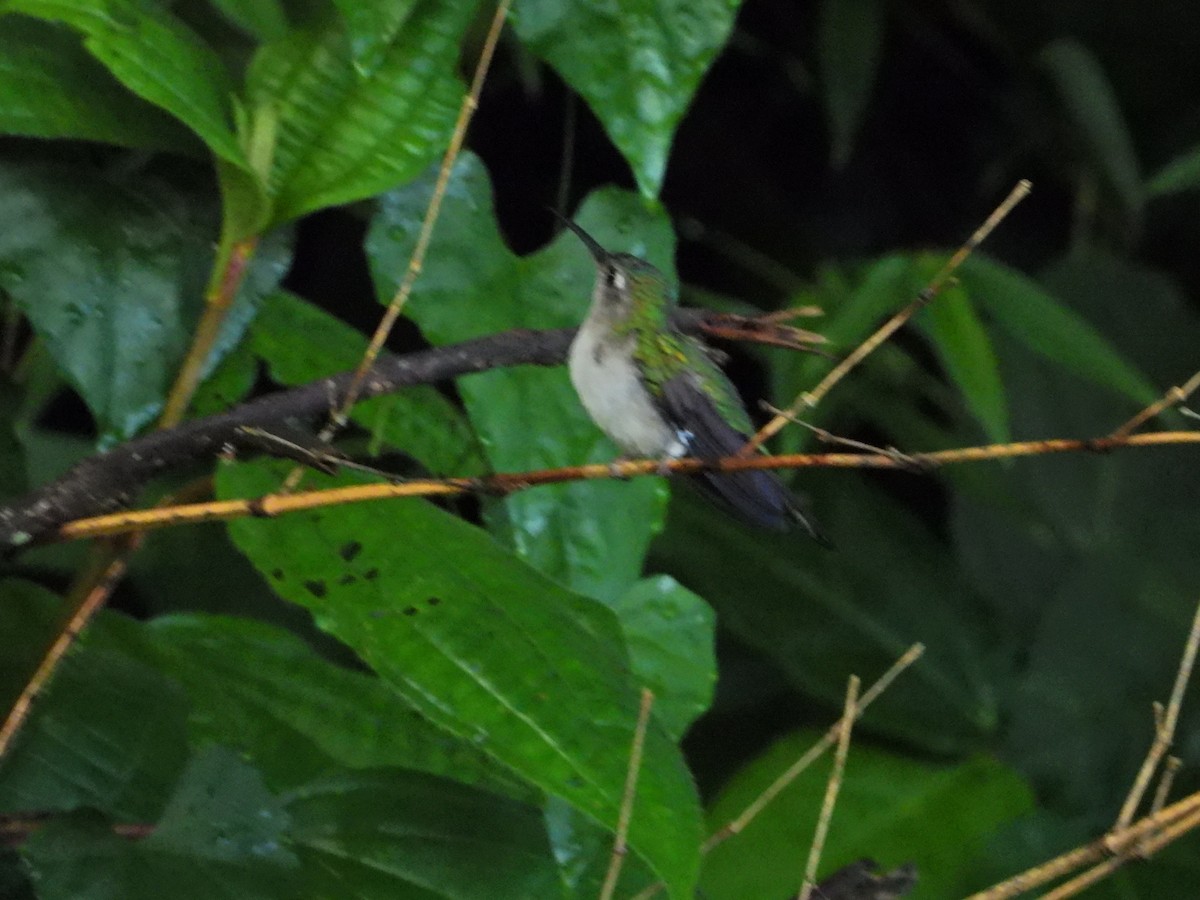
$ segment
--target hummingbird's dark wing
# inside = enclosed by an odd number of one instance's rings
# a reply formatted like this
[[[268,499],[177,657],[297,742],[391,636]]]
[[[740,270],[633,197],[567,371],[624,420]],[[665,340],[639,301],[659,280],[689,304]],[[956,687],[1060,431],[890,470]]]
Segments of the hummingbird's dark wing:
[[[662,412],[684,440],[689,454],[701,459],[713,459],[734,455],[746,444],[752,431],[748,418],[733,387],[716,366],[709,362],[712,371],[704,371],[704,380],[693,370],[680,371],[662,383],[658,401]],[[828,544],[803,513],[797,501],[774,472],[766,470],[745,470],[731,473],[701,473],[695,476],[695,483],[708,495],[754,526],[784,531],[799,523],[819,542]],[[730,403],[736,404],[736,410],[730,410]]]

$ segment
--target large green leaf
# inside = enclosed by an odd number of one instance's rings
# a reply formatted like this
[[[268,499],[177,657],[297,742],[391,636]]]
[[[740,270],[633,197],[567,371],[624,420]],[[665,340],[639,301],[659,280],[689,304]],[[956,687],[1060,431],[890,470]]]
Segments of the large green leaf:
[[[456,166],[425,266],[408,311],[434,343],[448,343],[514,328],[564,327],[577,325],[585,316],[595,272],[587,253],[574,236],[567,234],[541,252],[519,259],[506,248],[491,213],[490,185],[478,159],[466,155]],[[640,479],[625,483],[609,480],[577,483],[522,492],[505,502],[517,550],[536,567],[581,593],[611,601],[623,594],[638,577],[649,538],[660,528],[664,490],[654,479]],[[613,460],[618,452],[593,424],[579,402],[565,368],[493,370],[459,380],[459,389],[493,468],[506,472]],[[368,236],[368,252],[381,297],[389,299],[406,266],[433,183],[431,177],[387,196]],[[670,253],[666,223],[648,216],[635,196],[606,190],[589,199],[579,219],[606,244],[650,258],[669,271]]]
[[[661,188],[672,139],[702,77],[727,39],[740,3],[736,0],[622,0],[606,4],[578,3],[567,0],[551,1],[516,5],[515,31],[527,47],[550,63],[591,106],[615,144],[630,163],[643,195],[655,198]]]
[[[150,834],[136,841],[117,835],[94,813],[54,821],[31,838],[22,851],[45,900],[139,900],[143,898],[271,898],[345,895],[380,900],[399,898],[447,898],[485,900],[549,895],[558,878],[536,809],[432,777],[395,770],[325,776],[283,795],[273,794],[253,767],[225,748],[213,745],[195,756]]]
[[[493,542],[484,532],[421,501],[327,508],[273,522],[243,520],[232,525],[230,534],[284,597],[313,609],[318,625],[350,646],[388,683],[434,723],[471,742],[541,789],[564,798],[593,819],[611,828],[616,821],[638,704],[615,618],[603,605],[562,590]],[[657,725],[651,725],[629,843],[679,897],[690,896],[697,865],[697,797],[678,750]],[[278,486],[279,473],[241,466],[220,472],[222,492],[262,494]]]
[[[84,51],[75,35],[63,28],[19,16],[6,17],[0,27],[0,132],[44,138],[78,138],[140,148],[196,151],[201,148],[192,135],[162,111],[125,90],[102,65]]]
[[[615,603],[614,609],[619,618],[636,677],[655,693],[654,714],[677,740],[694,720],[710,706],[716,676],[716,663],[714,649],[714,613],[704,601],[669,577],[660,575],[640,581]]]
[[[822,872],[828,873],[865,856],[878,860],[884,868],[915,862],[919,881],[911,896],[916,900],[960,896],[987,885],[966,881],[991,835],[1033,807],[1033,794],[1017,774],[992,759],[979,756],[958,764],[934,764],[900,756],[856,741],[852,745],[822,859]],[[701,887],[712,900],[790,896],[798,890],[804,857],[812,840],[828,773],[828,762],[812,766],[767,806],[746,829],[717,848],[705,861]],[[716,831],[746,808],[771,782],[820,738],[820,732],[808,731],[788,735],[744,768],[722,791],[708,812],[710,830]]]
[[[884,33],[885,11],[882,0],[822,0],[818,37],[818,49],[823,95],[831,137],[831,164],[836,169],[844,168],[851,155],[854,140],[874,88],[875,76],[879,64]]]
[[[66,25],[84,35],[84,45],[128,90],[172,114],[198,135],[215,155],[235,165],[246,166],[245,157],[234,132],[231,101],[233,84],[222,61],[213,50],[162,5],[141,0],[7,0],[0,8],[0,14],[15,12]]]
[[[125,438],[149,421],[160,408],[201,312],[216,225],[212,202],[179,192],[157,180],[142,178],[135,184],[98,175],[81,182],[81,170],[57,164],[8,164],[0,167],[0,217],[11,224],[0,237],[0,286],[12,296],[92,412],[102,433]],[[262,244],[223,327],[208,364],[211,368],[238,341],[253,316],[259,299],[281,279],[289,258],[288,235],[280,233]]]
[[[269,164],[268,190],[274,201],[273,221],[283,221],[322,207],[370,196],[416,176],[445,147],[463,92],[456,76],[460,40],[473,15],[474,2],[446,3],[424,0],[402,21],[403,25],[370,49],[370,64],[355,56],[355,40],[340,17],[318,30],[297,30],[260,48],[247,74],[247,101],[251,110],[268,110],[277,121]]]

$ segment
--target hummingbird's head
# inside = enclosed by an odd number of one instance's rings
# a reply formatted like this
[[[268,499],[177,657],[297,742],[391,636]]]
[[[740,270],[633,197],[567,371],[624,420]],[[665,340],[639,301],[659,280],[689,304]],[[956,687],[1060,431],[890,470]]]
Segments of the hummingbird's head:
[[[591,254],[597,267],[597,275],[592,303],[597,304],[613,318],[624,319],[637,311],[664,307],[669,299],[666,279],[660,270],[645,260],[628,253],[613,253],[603,248],[596,240],[573,221],[560,216],[564,223],[584,244]]]

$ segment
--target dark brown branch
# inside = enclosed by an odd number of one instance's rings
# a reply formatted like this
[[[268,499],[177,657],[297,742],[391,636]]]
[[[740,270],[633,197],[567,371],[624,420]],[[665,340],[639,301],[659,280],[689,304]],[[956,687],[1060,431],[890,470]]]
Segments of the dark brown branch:
[[[119,510],[129,505],[144,486],[154,478],[213,458],[227,447],[250,447],[251,441],[237,430],[245,426],[267,427],[290,420],[311,420],[323,416],[339,404],[354,375],[348,371],[293,389],[270,394],[217,415],[188,421],[172,429],[149,433],[79,462],[60,478],[0,507],[0,552],[11,552],[36,541],[70,520]],[[433,383],[495,368],[523,365],[561,365],[574,332],[570,330],[541,331],[515,330],[452,345],[379,360],[367,374],[361,396],[367,398],[387,394],[408,386]]]
[[[354,375],[348,371],[293,389],[265,396],[214,416],[187,421],[174,428],[150,433],[81,461],[60,478],[0,507],[0,556],[41,541],[68,521],[113,512],[127,507],[152,479],[214,458],[225,449],[259,451],[254,438],[239,430],[246,427],[268,428],[293,420],[317,420],[341,403]],[[550,366],[562,364],[574,332],[564,329],[543,331],[514,330],[443,347],[380,359],[367,373],[360,396],[364,399],[384,395],[409,386],[439,382],[492,369],[523,365]],[[710,318],[729,328],[729,317],[698,310],[678,310],[675,323],[687,331],[710,331]]]

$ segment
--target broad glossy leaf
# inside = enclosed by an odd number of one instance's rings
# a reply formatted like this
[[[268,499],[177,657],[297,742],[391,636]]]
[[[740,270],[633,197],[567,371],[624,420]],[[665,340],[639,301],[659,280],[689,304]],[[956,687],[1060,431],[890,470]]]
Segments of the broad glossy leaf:
[[[596,271],[585,249],[573,235],[565,234],[539,253],[519,259],[506,248],[491,213],[490,185],[480,161],[465,155],[456,166],[424,269],[407,310],[434,343],[444,344],[514,328],[575,327],[585,316]],[[648,540],[660,528],[664,490],[654,479],[639,479],[626,483],[609,480],[577,483],[522,492],[505,501],[517,550],[534,566],[576,590],[611,602],[627,590],[639,576]],[[613,460],[619,453],[586,416],[564,369],[527,368],[488,371],[460,379],[457,385],[494,470],[516,471]],[[432,186],[432,175],[413,186],[387,195],[369,233],[367,248],[380,297],[388,299],[404,272]],[[671,255],[665,221],[648,217],[637,198],[615,191],[602,191],[588,200],[578,218],[605,245],[648,257],[669,272]]]
[[[492,541],[484,532],[421,501],[327,508],[273,522],[241,521],[230,526],[235,541],[284,597],[313,609],[318,625],[350,646],[390,685],[431,721],[476,746],[546,792],[558,795],[609,828],[616,822],[638,702],[615,619],[605,606],[561,589]],[[697,864],[697,817],[695,792],[677,748],[655,724],[648,733],[630,842],[678,897],[689,896]],[[262,494],[278,485],[279,472],[240,466],[221,472],[222,493]]]
[[[1086,380],[1143,404],[1150,403],[1159,392],[1091,325],[1030,279],[1008,267],[976,254],[965,263],[961,271],[962,281],[973,300],[1002,328],[1026,346]]]
[[[86,805],[132,821],[154,820],[161,813],[166,796],[187,759],[186,700],[177,687],[152,668],[118,653],[100,651],[70,654],[59,667],[53,683],[10,750],[0,762],[0,810],[11,813],[33,811],[62,812]],[[43,593],[17,582],[0,583],[7,637],[23,650],[45,646],[32,641],[42,637],[54,612]],[[28,669],[17,678],[22,686],[31,673]]]
[[[977,756],[960,763],[941,764],[920,761],[876,748],[856,738],[852,743],[822,859],[819,878],[863,857],[875,858],[885,870],[913,861],[919,874],[913,900],[960,896],[988,885],[966,880],[993,833],[1033,808],[1033,792],[1015,772],[990,758]],[[706,858],[701,885],[711,900],[790,896],[798,890],[803,860],[812,841],[830,766],[828,754],[773,800],[741,834],[719,846]],[[803,731],[785,737],[735,775],[708,812],[709,831],[717,830],[747,807],[768,785],[822,736],[818,731]]]
[[[0,167],[0,217],[12,225],[0,237],[0,286],[12,296],[92,412],[102,434],[127,438],[158,412],[201,313],[217,215],[210,204],[146,177],[135,184],[96,176],[81,182],[79,169],[53,164],[10,164]],[[290,254],[288,235],[280,232],[263,243],[227,317],[209,362],[210,368],[237,343],[254,314],[259,298],[281,278]]]
[[[548,0],[516,6],[514,26],[523,43],[553,66],[594,110],[614,143],[630,163],[643,196],[656,197],[661,189],[672,138],[703,76],[728,38],[739,4],[738,0],[619,0],[610,4],[574,3],[569,0]]]
[[[634,673],[640,683],[655,692],[654,713],[676,739],[680,739],[693,721],[710,706],[716,677],[716,662],[714,648],[715,617],[711,608],[699,597],[668,576],[661,575],[639,581],[615,603],[614,610],[619,617],[632,662]]]
[[[1041,60],[1054,82],[1066,111],[1080,133],[1091,163],[1098,169],[1117,196],[1128,224],[1135,230],[1140,222],[1144,200],[1141,175],[1131,137],[1112,87],[1099,61],[1085,46],[1070,37],[1053,41],[1042,51]]]
[[[4,133],[44,138],[73,138],[98,141],[130,147],[195,152],[201,149],[199,143],[170,116],[126,90],[111,74],[82,48],[77,37],[66,29],[20,16],[7,16],[0,27],[0,131]]]
[[[269,169],[268,190],[274,201],[273,221],[284,221],[322,207],[371,196],[416,176],[442,151],[452,128],[463,90],[456,76],[460,40],[473,15],[474,2],[442,3],[428,1],[420,3],[399,29],[371,50],[370,66],[357,59],[343,19],[335,19],[319,30],[297,30],[261,48],[247,74],[247,98],[250,109],[272,109],[278,120]]]
[[[875,76],[879,64],[885,24],[885,9],[881,0],[823,0],[821,5],[818,38],[818,56],[824,101],[831,134],[831,164],[836,169],[844,168],[851,155],[854,141],[874,88]]]
[[[384,900],[441,897],[468,900],[522,900],[559,895],[558,876],[538,809],[431,776],[406,772],[380,771],[326,777],[287,794],[287,810],[295,822],[288,843],[303,863],[306,896],[345,896],[347,885],[353,885],[356,897]]]
[[[237,166],[247,165],[233,130],[231,103],[233,84],[219,56],[163,5],[132,0],[8,0],[3,11],[20,13],[70,27],[84,36],[84,46],[120,81],[135,94],[173,115],[198,135],[215,155]]]

